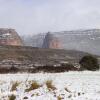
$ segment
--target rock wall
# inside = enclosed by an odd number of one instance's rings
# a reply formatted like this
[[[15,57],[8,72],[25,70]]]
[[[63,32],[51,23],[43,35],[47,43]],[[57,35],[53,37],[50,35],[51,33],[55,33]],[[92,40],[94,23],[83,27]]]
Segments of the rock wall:
[[[17,32],[13,29],[1,28],[0,29],[0,45],[8,45],[21,46],[23,45],[23,43],[20,37]]]
[[[62,49],[71,50],[75,50],[87,52],[92,53],[98,55],[100,55],[100,29],[87,29],[82,30],[75,30],[67,31],[53,32],[49,32],[58,38],[61,44],[62,45],[60,45]],[[27,35],[28,40],[27,38],[26,40],[24,41],[29,42],[31,43],[27,45],[30,45],[34,47],[41,47],[43,46],[44,36],[45,38],[45,33],[39,33],[41,34],[37,34],[30,37],[32,38],[30,38],[29,39]]]
[[[43,43],[42,48],[47,48],[56,49],[60,49],[61,48],[60,44],[61,45],[59,40],[56,36],[55,38],[54,35],[49,33],[49,31],[45,36]]]

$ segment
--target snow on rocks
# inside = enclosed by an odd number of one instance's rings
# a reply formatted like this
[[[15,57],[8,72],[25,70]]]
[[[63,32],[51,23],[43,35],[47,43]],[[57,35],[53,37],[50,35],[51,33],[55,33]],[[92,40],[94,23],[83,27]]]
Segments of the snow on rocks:
[[[85,72],[74,72],[56,73],[40,73],[30,74],[26,73],[22,74],[0,74],[0,100],[10,100],[10,98],[15,98],[12,100],[100,100],[100,72],[89,72],[83,71]]]

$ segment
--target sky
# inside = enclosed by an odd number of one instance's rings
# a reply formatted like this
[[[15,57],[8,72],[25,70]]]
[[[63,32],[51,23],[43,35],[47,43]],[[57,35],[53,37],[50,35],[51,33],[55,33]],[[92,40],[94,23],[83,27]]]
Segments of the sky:
[[[13,28],[21,35],[23,35],[28,34],[26,35],[32,34],[36,34],[50,31],[51,32],[64,31],[68,30],[85,29],[96,28],[100,28],[100,0],[0,0],[0,28]]]

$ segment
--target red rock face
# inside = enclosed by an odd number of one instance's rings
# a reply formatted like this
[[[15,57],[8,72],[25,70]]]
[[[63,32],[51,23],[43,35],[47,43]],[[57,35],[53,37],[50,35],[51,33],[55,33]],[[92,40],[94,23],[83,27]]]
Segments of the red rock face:
[[[60,49],[60,41],[56,38],[55,38],[51,40],[50,43],[49,48],[56,49]]]
[[[20,37],[14,29],[12,29],[0,28],[0,45],[8,45],[21,46],[23,45],[22,41]]]
[[[48,33],[47,33],[44,39],[42,47],[45,48],[58,49],[60,49],[61,48],[61,44],[58,38],[53,36],[52,34]]]

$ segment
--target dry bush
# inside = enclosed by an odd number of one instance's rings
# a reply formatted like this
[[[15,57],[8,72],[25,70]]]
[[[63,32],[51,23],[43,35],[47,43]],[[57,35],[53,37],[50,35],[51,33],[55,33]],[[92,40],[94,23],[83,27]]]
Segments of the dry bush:
[[[32,82],[29,88],[24,91],[27,92],[28,92],[32,90],[37,89],[41,87],[40,83],[39,85],[35,80],[34,82]]]
[[[55,90],[57,88],[52,84],[52,80],[47,80],[46,83],[46,85],[49,91],[51,90]]]
[[[16,82],[12,84],[11,91],[15,91],[19,85],[21,83],[18,82]]]
[[[12,94],[12,95],[8,97],[9,99],[10,100],[15,100],[16,98],[16,96]]]
[[[59,96],[58,95],[57,100],[61,100],[63,99]]]

